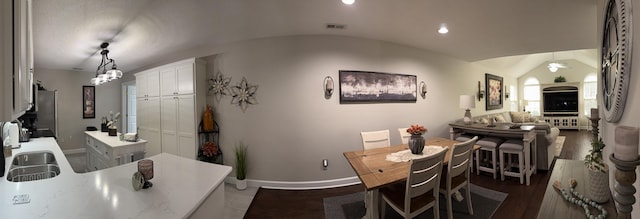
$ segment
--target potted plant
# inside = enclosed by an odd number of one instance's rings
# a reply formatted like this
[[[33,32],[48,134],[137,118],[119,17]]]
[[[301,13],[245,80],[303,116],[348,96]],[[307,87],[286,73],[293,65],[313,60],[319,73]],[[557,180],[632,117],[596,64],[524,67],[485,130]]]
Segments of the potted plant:
[[[555,78],[554,81],[555,83],[559,83],[566,82],[566,78],[562,76],[559,76]]]
[[[236,165],[236,188],[239,190],[243,190],[247,188],[247,182],[246,178],[247,168],[247,145],[242,142],[241,142],[235,147]]]
[[[588,175],[589,185],[588,194],[592,200],[601,203],[608,201],[610,195],[609,186],[608,180],[609,180],[608,172],[608,168],[603,159],[603,150],[605,145],[601,138],[597,138],[595,135],[591,143],[592,148],[590,149],[589,154],[586,155],[585,160],[585,164],[588,170]]]
[[[108,135],[111,136],[117,136],[117,130],[116,123],[120,116],[120,112],[116,113],[115,117],[112,111],[110,111],[110,118],[111,120],[107,123],[108,131]]]

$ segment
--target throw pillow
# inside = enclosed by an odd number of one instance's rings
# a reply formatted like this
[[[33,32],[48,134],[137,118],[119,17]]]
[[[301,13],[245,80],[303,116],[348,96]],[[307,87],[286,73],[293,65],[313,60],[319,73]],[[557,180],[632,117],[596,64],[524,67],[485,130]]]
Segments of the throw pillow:
[[[484,117],[480,119],[480,123],[484,124],[488,124],[489,122],[487,118],[485,117]]]
[[[501,123],[507,122],[506,121],[503,115],[501,114],[497,115],[495,118],[496,122]]]
[[[531,121],[531,115],[527,112],[509,112],[511,113],[512,121],[515,123],[526,123]]]

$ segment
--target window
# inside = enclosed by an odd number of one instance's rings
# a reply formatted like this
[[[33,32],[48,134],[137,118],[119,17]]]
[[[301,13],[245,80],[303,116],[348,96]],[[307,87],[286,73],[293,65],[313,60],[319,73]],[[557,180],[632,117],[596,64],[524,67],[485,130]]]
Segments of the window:
[[[590,109],[593,108],[597,108],[597,102],[596,98],[597,92],[597,76],[594,74],[590,74],[585,77],[583,85],[583,95],[584,105],[583,109],[584,111],[584,115],[590,117]]]
[[[539,82],[537,79],[533,78],[528,78],[524,83],[523,95],[525,100],[527,101],[527,105],[525,107],[526,111],[531,112],[531,114],[535,116],[539,116],[541,115],[540,108],[540,87]]]

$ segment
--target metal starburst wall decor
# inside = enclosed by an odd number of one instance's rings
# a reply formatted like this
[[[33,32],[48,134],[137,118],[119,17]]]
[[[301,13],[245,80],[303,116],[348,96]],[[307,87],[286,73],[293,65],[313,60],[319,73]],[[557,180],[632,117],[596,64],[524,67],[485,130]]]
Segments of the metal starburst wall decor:
[[[256,104],[258,103],[255,97],[256,92],[258,88],[258,85],[252,85],[248,84],[244,76],[241,81],[236,85],[231,87],[232,97],[231,104],[235,104],[239,106],[244,113],[249,105]]]
[[[222,96],[230,95],[231,93],[229,88],[230,80],[231,82],[231,77],[227,77],[225,78],[220,71],[216,72],[216,73],[213,78],[209,79],[210,86],[209,87],[209,94],[215,96],[217,101],[219,102],[221,100]]]

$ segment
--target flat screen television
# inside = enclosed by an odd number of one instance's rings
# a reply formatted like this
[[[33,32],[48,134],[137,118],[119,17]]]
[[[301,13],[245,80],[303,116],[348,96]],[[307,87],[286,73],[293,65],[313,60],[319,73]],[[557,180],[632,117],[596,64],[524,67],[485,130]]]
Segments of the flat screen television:
[[[567,92],[555,92],[543,93],[544,105],[543,103],[544,112],[578,112],[578,91],[569,91]]]

